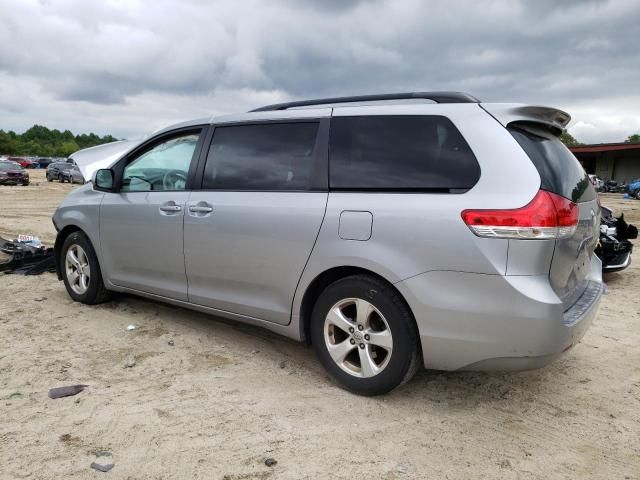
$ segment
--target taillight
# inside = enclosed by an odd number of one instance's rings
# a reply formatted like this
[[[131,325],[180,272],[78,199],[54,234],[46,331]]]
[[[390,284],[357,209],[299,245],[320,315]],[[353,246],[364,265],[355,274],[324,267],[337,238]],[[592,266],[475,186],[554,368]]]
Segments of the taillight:
[[[574,234],[578,224],[579,214],[577,204],[557,194],[540,189],[531,202],[525,206],[517,209],[497,210],[464,210],[461,214],[463,220],[476,236],[494,238],[527,239],[544,239],[567,238]]]

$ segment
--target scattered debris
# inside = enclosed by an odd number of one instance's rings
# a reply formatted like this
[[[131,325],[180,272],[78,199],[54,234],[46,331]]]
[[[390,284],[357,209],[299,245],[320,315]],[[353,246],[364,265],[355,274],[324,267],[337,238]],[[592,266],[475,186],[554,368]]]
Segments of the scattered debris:
[[[24,396],[19,392],[15,392],[11,394],[6,398],[9,400],[18,398],[22,398]]]
[[[20,234],[18,239],[12,241],[0,237],[0,251],[8,256],[8,259],[0,263],[0,272],[29,275],[37,275],[46,272],[55,272],[55,261],[53,248],[47,248],[35,237]],[[27,241],[20,241],[20,237],[26,240]]]
[[[131,331],[136,329],[136,326],[131,324],[132,325],[128,325],[127,328],[128,331]]]
[[[266,458],[264,462],[266,466],[271,467],[276,465],[278,461],[273,458]]]
[[[100,461],[100,458],[105,457],[112,458],[112,453],[108,451],[101,450],[94,452],[97,460],[91,463],[90,467],[98,471],[103,472],[108,472],[114,467],[114,463],[110,460],[109,463],[105,463],[105,461]]]
[[[167,342],[169,346],[174,346],[174,340],[170,340]]]
[[[601,207],[601,219],[599,241],[595,251],[596,255],[602,260],[602,266],[603,272],[615,272],[623,270],[630,264],[630,258],[633,248],[633,244],[628,240],[637,238],[638,234],[637,228],[625,222],[623,213],[620,217],[614,217],[612,210],[605,207]]]
[[[279,368],[284,369],[286,367],[286,363],[283,361],[282,360],[279,364]]]
[[[114,463],[105,464],[101,464],[94,462],[92,462],[90,466],[93,469],[102,472],[108,472],[114,467]]]
[[[50,389],[48,393],[49,398],[54,399],[70,396],[76,395],[84,390],[89,385],[74,385],[70,386],[58,387]]]
[[[136,364],[136,360],[133,358],[132,358],[128,360],[127,361],[124,366],[126,368],[133,368]]]
[[[42,246],[42,243],[38,237],[31,235],[29,235],[19,234],[16,240],[14,240],[18,243],[23,244],[29,246],[38,248]]]
[[[43,297],[45,296],[41,297],[37,297],[33,299],[35,300],[33,301],[40,302],[47,300],[47,297]]]
[[[397,472],[402,474],[406,474],[408,471],[408,466],[405,464],[399,464],[396,469]]]

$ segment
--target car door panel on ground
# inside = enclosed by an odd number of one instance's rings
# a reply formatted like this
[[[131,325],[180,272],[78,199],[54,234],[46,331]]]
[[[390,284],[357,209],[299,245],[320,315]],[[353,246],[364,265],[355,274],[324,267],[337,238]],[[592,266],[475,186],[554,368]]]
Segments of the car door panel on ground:
[[[189,300],[193,303],[281,324],[289,323],[295,289],[314,245],[324,216],[328,193],[313,185],[318,175],[322,176],[322,167],[318,170],[319,157],[326,157],[326,144],[317,120],[216,127],[204,170],[202,190],[194,190],[189,198],[184,227],[184,250],[189,289]],[[323,175],[326,182],[326,161]]]
[[[197,155],[200,129],[193,131],[179,133],[160,140],[141,152],[133,154],[123,171],[121,188],[118,193],[106,193],[100,208],[100,233],[103,264],[110,268],[109,279],[116,285],[184,301],[188,300],[183,248],[183,226],[185,209],[190,193],[187,189],[188,174],[191,163]]]

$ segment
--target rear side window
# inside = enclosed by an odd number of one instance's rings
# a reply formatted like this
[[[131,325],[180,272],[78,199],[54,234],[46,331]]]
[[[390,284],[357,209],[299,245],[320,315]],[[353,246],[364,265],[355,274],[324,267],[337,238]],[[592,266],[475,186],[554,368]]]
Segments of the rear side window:
[[[216,127],[206,163],[202,189],[249,190],[308,190],[310,182],[313,163],[313,156],[319,122],[297,122],[295,123],[270,123],[258,125],[247,125]]]
[[[355,190],[361,189],[380,190],[429,191],[447,193],[461,193],[473,187],[480,177],[480,167],[467,142],[449,119],[441,116],[364,116],[360,117],[334,117],[331,121],[330,146],[330,185],[332,189]]]
[[[555,136],[549,132],[531,127],[509,127],[509,131],[527,154],[538,171],[541,178],[541,188],[548,191],[561,195],[577,203],[592,201],[598,196],[586,173],[580,163],[565,145]]]

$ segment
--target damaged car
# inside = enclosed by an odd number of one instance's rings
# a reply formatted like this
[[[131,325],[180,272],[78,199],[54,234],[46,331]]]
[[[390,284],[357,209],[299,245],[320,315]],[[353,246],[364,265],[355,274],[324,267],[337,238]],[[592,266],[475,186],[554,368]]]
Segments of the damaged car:
[[[255,325],[310,344],[330,376],[345,389],[364,395],[382,394],[410,380],[420,367],[441,370],[517,370],[537,368],[552,362],[578,343],[597,314],[603,289],[601,260],[594,254],[600,223],[598,196],[584,169],[559,138],[571,118],[567,113],[552,107],[481,102],[469,94],[454,92],[412,92],[407,93],[307,100],[261,107],[247,113],[189,121],[168,127],[135,144],[98,147],[72,155],[81,169],[90,156],[96,173],[84,173],[91,182],[70,192],[52,217],[57,231],[55,257],[58,276],[72,300],[90,305],[107,301],[112,292],[126,292]]]
[[[636,227],[627,223],[624,219],[623,214],[618,217],[614,217],[612,209],[601,207],[601,220],[599,241],[594,253],[601,259],[603,272],[609,273],[616,272],[626,269],[631,263],[631,256],[634,245],[629,241],[637,238],[638,232]]]

